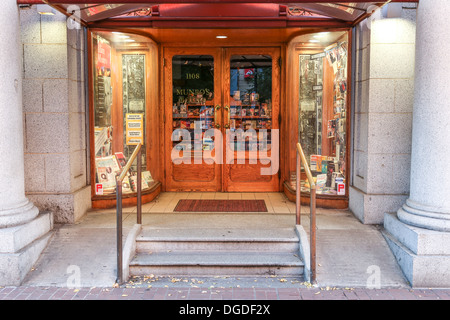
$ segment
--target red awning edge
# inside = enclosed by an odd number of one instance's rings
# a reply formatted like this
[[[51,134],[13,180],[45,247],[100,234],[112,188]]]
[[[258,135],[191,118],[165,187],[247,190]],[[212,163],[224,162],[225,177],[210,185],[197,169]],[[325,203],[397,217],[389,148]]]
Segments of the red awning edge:
[[[221,0],[196,0],[198,1],[190,0],[160,0],[156,2],[152,2],[140,0],[91,0],[98,4],[130,4],[128,3],[137,4],[187,4],[220,3],[224,2]],[[314,3],[343,3],[343,0],[298,0],[294,1],[278,0],[227,0],[227,3],[265,3],[284,4],[288,3],[291,4]],[[85,0],[17,0],[17,4],[90,4]],[[386,0],[378,1],[356,0],[349,0],[350,2],[357,3],[380,2],[378,3],[395,2],[401,2],[418,3],[420,0]]]
[[[140,0],[17,0],[18,5],[48,4],[69,17],[75,12],[67,12],[70,5],[80,5],[80,10],[76,20],[85,26],[114,25],[123,26],[129,23],[134,26],[144,25],[163,28],[182,27],[208,27],[213,28],[234,27],[260,27],[319,26],[329,27],[334,26],[354,26],[372,14],[366,10],[370,3],[380,7],[393,2],[403,2],[418,3],[420,0],[347,0],[357,4],[352,7],[342,0],[298,0],[293,2],[284,0],[226,0],[226,4],[221,0],[161,0],[156,3]],[[130,12],[140,10],[141,6],[152,7],[151,14],[135,18],[128,16]],[[304,8],[311,16],[302,15],[298,16],[289,15],[286,7],[294,7],[298,5],[299,9]],[[359,15],[350,10],[359,9]],[[327,4],[339,4],[340,6],[328,6]],[[93,10],[101,7],[105,7],[102,10]]]

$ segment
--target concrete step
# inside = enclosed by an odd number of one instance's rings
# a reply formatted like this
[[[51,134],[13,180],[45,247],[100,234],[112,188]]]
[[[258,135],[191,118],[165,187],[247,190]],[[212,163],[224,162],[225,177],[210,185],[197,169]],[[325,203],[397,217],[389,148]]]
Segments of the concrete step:
[[[289,276],[293,276],[297,277],[303,275],[303,262],[294,253],[278,253],[232,252],[225,253],[209,252],[190,252],[186,253],[176,252],[162,252],[153,254],[138,254],[130,263],[130,275],[142,276],[152,274],[159,276],[263,276],[272,275]]]
[[[146,253],[165,252],[170,251],[174,252],[199,251],[232,251],[237,252],[241,251],[250,252],[289,252],[296,253],[299,249],[299,240],[294,230],[290,228],[268,229],[235,229],[207,228],[185,229],[156,229],[148,228],[143,230],[136,240],[136,253]]]

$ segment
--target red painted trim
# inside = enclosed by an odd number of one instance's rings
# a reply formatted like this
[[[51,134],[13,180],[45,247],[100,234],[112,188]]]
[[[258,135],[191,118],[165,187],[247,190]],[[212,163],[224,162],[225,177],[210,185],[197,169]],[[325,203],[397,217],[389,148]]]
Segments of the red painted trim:
[[[158,6],[159,8],[160,16],[167,17],[190,17],[202,19],[206,17],[210,18],[214,17],[244,17],[248,18],[263,17],[278,17],[280,14],[280,5],[271,3],[255,4],[230,4],[226,3],[216,4],[205,3],[203,4],[162,4]]]
[[[273,28],[296,27],[319,27],[348,28],[352,26],[352,22],[341,21],[343,20],[320,18],[313,19],[305,18],[293,18],[279,17],[265,18],[267,17],[241,19],[243,18],[229,17],[182,18],[172,17],[150,17],[142,18],[139,17],[135,18],[117,18],[88,23],[88,27],[95,28],[130,27],[136,28],[141,27],[152,28],[156,27],[161,28],[247,28]]]

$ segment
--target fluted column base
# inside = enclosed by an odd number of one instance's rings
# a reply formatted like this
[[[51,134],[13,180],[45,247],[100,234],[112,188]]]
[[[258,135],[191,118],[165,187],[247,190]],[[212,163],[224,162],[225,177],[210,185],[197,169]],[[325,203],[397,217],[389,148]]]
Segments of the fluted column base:
[[[410,199],[408,199],[404,205],[398,210],[397,214],[399,219],[403,222],[412,226],[438,231],[446,232],[450,232],[450,213],[443,213],[440,208],[433,208],[424,206],[417,203]]]
[[[4,210],[0,210],[0,228],[7,228],[12,227],[29,222],[37,216],[39,212],[38,208],[34,206],[35,205],[26,199],[23,204],[19,204],[19,206],[14,208]]]

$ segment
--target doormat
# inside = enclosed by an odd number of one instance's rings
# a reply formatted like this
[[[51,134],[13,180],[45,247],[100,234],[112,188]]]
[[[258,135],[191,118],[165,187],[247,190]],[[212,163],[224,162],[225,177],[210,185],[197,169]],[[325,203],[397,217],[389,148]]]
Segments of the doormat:
[[[178,203],[173,212],[267,212],[267,208],[264,200],[224,200],[216,199],[218,200],[200,199],[181,199]]]

